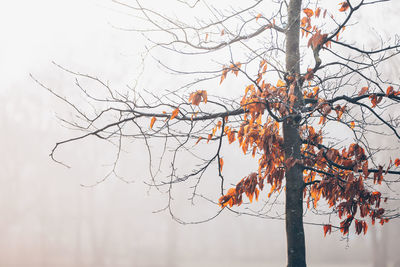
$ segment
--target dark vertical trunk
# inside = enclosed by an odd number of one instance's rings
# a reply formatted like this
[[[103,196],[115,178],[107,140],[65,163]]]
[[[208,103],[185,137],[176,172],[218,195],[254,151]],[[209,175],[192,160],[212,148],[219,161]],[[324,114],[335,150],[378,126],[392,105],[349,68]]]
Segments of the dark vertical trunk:
[[[287,254],[288,260],[288,267],[306,267],[305,250],[305,244],[303,222],[303,189],[304,185],[302,168],[297,164],[291,168],[286,170],[286,203],[285,207],[286,213]],[[301,0],[291,0],[288,9],[288,28],[286,34],[286,70],[288,75],[298,78],[300,71],[299,37],[300,29]],[[289,158],[300,159],[300,155],[301,141],[299,133],[299,127],[295,119],[290,119],[283,121],[283,133],[284,139],[285,159]],[[302,98],[301,88],[298,87],[300,83],[296,83],[295,94],[297,98],[293,111],[294,115],[292,118],[296,117],[296,110],[301,106]]]

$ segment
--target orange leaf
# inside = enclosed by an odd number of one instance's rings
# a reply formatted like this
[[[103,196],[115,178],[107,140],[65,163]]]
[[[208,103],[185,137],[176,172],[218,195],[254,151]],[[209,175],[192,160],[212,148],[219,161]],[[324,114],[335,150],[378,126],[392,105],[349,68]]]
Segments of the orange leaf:
[[[219,161],[220,168],[220,172],[222,172],[223,167],[224,163],[223,158],[220,158]]]
[[[256,21],[263,15],[259,14],[256,16]]]
[[[196,142],[195,145],[197,145],[202,139],[201,135]]]
[[[230,144],[235,141],[235,132],[231,131],[230,129],[229,131],[227,131],[228,140],[229,144]]]
[[[363,87],[358,94],[358,96],[362,96],[363,95],[368,91],[369,87]]]
[[[368,224],[365,222],[363,222],[363,228],[364,236],[366,233],[368,228]]]
[[[253,199],[253,194],[248,194],[248,197],[250,201],[251,204]]]
[[[317,87],[314,87],[313,90],[313,94],[314,96],[318,95],[319,89],[318,85]]]
[[[156,120],[156,117],[153,116],[150,123],[150,129],[152,129],[154,124]]]
[[[176,108],[172,113],[171,118],[170,116],[170,120],[174,119],[179,113],[179,108]]]
[[[204,104],[205,103],[207,103],[207,92],[204,90],[197,90],[197,91],[190,94],[189,101],[191,103],[198,106],[203,99]]]
[[[203,99],[204,103],[207,103],[207,91],[203,90],[201,94]]]
[[[241,63],[240,62],[236,62],[235,65],[232,65],[232,71],[237,77],[241,66]]]
[[[308,17],[312,17],[314,14],[313,10],[312,10],[308,8],[304,9],[303,10],[303,11],[306,15]]]
[[[368,167],[368,161],[365,161],[365,162],[362,167],[362,170],[365,177],[367,178],[369,174]]]
[[[329,225],[325,225],[323,226],[324,234],[324,238],[328,232],[331,233],[331,225],[330,224]]]
[[[228,71],[228,69],[226,68],[224,68],[221,76],[220,84],[223,82],[227,75]]]
[[[307,72],[304,78],[306,79],[304,80],[308,80],[308,81],[313,79],[314,78],[314,74],[313,69],[309,68],[308,68]]]
[[[351,122],[350,123],[350,128],[353,129],[355,128],[355,122],[353,121]]]
[[[315,17],[317,17],[317,19],[320,15],[321,9],[318,7],[315,11]]]
[[[313,49],[318,47],[325,43],[328,36],[328,34],[321,34],[321,32],[319,29],[317,32],[313,34],[313,35],[309,40],[307,46],[308,47],[310,47],[310,45]]]
[[[258,202],[259,192],[260,192],[257,187],[256,189],[255,187],[255,193],[256,199]]]
[[[305,26],[309,23],[308,19],[309,20],[307,17],[303,17],[301,20],[301,27],[303,28],[307,27]]]
[[[338,5],[342,5],[341,6],[339,10],[341,12],[343,12],[347,10],[350,6],[348,2],[343,2]]]
[[[372,108],[376,107],[379,102],[377,97],[376,94],[373,94],[369,96],[369,100],[370,99],[372,104]]]
[[[398,158],[396,158],[394,162],[394,163],[396,167],[400,166],[400,159]]]
[[[386,94],[386,96],[388,96],[392,94],[393,94],[394,90],[395,89],[391,86],[390,85],[387,89]]]
[[[279,87],[283,87],[287,85],[283,82],[283,81],[279,79],[276,86]]]
[[[223,36],[225,32],[224,33],[224,29],[222,29],[221,34],[221,36]]]

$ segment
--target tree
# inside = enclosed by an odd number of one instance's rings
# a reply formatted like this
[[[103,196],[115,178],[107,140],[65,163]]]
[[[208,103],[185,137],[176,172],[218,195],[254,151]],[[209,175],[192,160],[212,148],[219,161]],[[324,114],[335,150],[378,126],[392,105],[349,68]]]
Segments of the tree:
[[[70,125],[86,133],[57,143],[51,152],[50,157],[59,163],[54,154],[61,145],[93,136],[115,143],[117,150],[117,159],[110,173],[115,173],[123,138],[142,139],[149,150],[149,160],[153,162],[151,144],[152,140],[164,140],[162,155],[171,152],[168,179],[159,181],[150,166],[152,186],[159,188],[166,187],[170,196],[166,208],[177,221],[171,210],[171,191],[174,185],[194,180],[192,199],[203,196],[196,192],[203,176],[215,163],[220,181],[219,213],[225,210],[236,212],[243,203],[245,194],[250,202],[263,194],[266,200],[263,212],[254,211],[253,216],[270,217],[267,207],[277,202],[268,200],[284,191],[288,267],[306,266],[305,242],[303,225],[304,207],[319,214],[318,202],[325,214],[329,214],[329,222],[322,222],[324,235],[336,229],[348,236],[352,224],[356,234],[367,233],[369,219],[373,225],[377,219],[382,225],[398,215],[397,209],[383,209],[384,202],[396,200],[380,192],[382,187],[392,188],[398,180],[400,159],[387,156],[389,150],[372,144],[370,140],[389,137],[396,146],[399,142],[399,118],[392,114],[400,100],[399,84],[388,79],[384,72],[384,63],[388,64],[400,51],[400,40],[381,40],[379,47],[368,48],[347,42],[342,36],[353,29],[358,30],[354,16],[365,8],[383,4],[389,0],[328,1],[338,5],[330,10],[328,2],[293,0],[252,1],[245,7],[239,5],[228,9],[216,8],[203,1],[186,2],[178,0],[178,4],[194,14],[201,8],[207,8],[212,16],[206,20],[195,19],[189,24],[144,6],[138,0],[130,4],[115,1],[146,22],[133,31],[143,32],[151,45],[149,55],[158,49],[190,57],[214,57],[216,51],[226,50],[229,56],[225,65],[217,70],[179,71],[162,62],[158,63],[171,72],[183,75],[195,75],[196,79],[175,90],[161,93],[139,91],[130,88],[126,91],[116,90],[98,78],[59,67],[77,77],[76,84],[93,108],[93,114],[49,88],[52,93],[72,107],[78,117],[76,121],[65,121]],[[258,168],[227,190],[223,168],[224,164],[223,152],[227,143],[238,143],[243,153],[258,157]],[[218,78],[221,85],[229,75],[241,77],[247,84],[238,96],[231,92],[220,95],[211,88],[199,88]],[[179,165],[177,158],[181,152],[199,160],[193,171]],[[80,79],[90,79],[106,91],[106,96],[94,93],[81,84]],[[214,152],[206,158],[196,155],[201,144]],[[267,184],[270,188],[269,193],[261,194]],[[180,175],[178,166],[185,171]]]

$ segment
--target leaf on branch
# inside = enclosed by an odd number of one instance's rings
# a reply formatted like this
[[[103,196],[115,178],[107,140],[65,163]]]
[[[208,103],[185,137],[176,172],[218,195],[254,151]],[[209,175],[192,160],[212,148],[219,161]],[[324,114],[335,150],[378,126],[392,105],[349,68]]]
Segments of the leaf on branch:
[[[323,228],[324,233],[324,237],[326,237],[326,234],[329,232],[330,235],[332,226],[329,224],[328,225],[324,225]]]
[[[303,17],[301,20],[301,26],[302,28],[306,28],[306,27],[309,23],[309,18],[307,17]]]
[[[150,123],[150,129],[152,129],[154,124],[156,120],[156,117],[153,116]]]
[[[321,34],[321,31],[319,30],[309,39],[307,47],[312,47],[312,49],[315,49],[321,46],[326,40],[328,36],[328,34]]]
[[[355,128],[355,123],[356,122],[352,121],[350,123],[350,128],[353,129]]]
[[[219,160],[220,172],[222,172],[223,167],[224,163],[223,158],[220,158]]]
[[[222,73],[220,81],[220,84],[222,84],[222,83],[226,77],[229,70],[227,67],[224,67]]]
[[[354,218],[352,215],[348,215],[348,217],[340,223],[340,231],[344,234],[342,235],[346,235],[348,233],[349,229],[350,226]]]
[[[308,17],[312,17],[314,14],[313,10],[312,10],[308,8],[304,9],[303,10],[303,11],[306,15]]]
[[[207,140],[207,142],[208,144],[211,139],[213,135],[211,134],[209,134]]]
[[[236,76],[238,76],[239,71],[241,66],[241,63],[239,62],[237,62],[233,65],[232,63],[231,67],[232,71],[235,75]]]
[[[319,7],[315,10],[315,17],[319,18],[318,17],[320,16],[321,10]]]
[[[369,100],[370,99],[372,104],[372,108],[376,107],[378,103],[379,104],[381,102],[382,98],[382,96],[377,97],[377,95],[375,94],[373,94],[369,96]]]
[[[356,233],[357,234],[359,235],[362,231],[362,227],[363,229],[362,224],[363,226],[362,221],[356,220],[355,219],[355,225],[354,223],[355,227]]]
[[[283,81],[279,79],[276,85],[276,87],[285,87],[286,85],[284,81],[283,83]]]
[[[362,88],[358,94],[358,96],[362,96],[363,95],[368,91],[369,87],[362,87]]]
[[[220,129],[222,125],[222,121],[218,121],[216,126],[219,130]]]
[[[225,33],[224,29],[223,28],[220,35],[223,36]]]
[[[326,116],[321,116],[318,124],[324,124],[325,123],[327,119]]]
[[[364,173],[365,178],[367,178],[369,174],[368,167],[368,161],[365,161],[362,167],[363,175]]]
[[[304,77],[305,80],[309,81],[313,79],[314,78],[314,74],[313,69],[309,68],[308,67],[306,75]]]
[[[221,197],[220,197],[219,201],[219,205],[223,208],[229,205],[231,207],[235,204],[239,204],[237,200],[237,193],[235,188],[230,188],[227,193],[227,194]]]
[[[195,144],[196,146],[202,139],[201,135],[197,140]]]
[[[338,105],[335,108],[335,110],[337,114],[337,120],[340,121],[343,114],[346,110],[346,105],[341,107],[342,106]]]
[[[207,92],[204,90],[197,90],[197,91],[190,94],[189,101],[192,104],[198,106],[202,100],[205,103],[207,103]]]
[[[350,6],[348,2],[346,2],[348,1],[344,2],[338,4],[342,6],[340,8],[339,11],[341,12],[345,12]]]
[[[263,15],[259,14],[256,16],[256,21]]]
[[[363,230],[364,236],[366,234],[368,227],[368,225],[364,220],[363,225]]]
[[[394,90],[393,86],[389,86],[386,91],[386,96],[393,95],[394,94]]]
[[[226,136],[227,134],[229,144],[230,144],[236,140],[235,136],[235,132],[230,129],[226,131]]]
[[[396,167],[400,166],[400,159],[398,158],[396,158],[394,162],[394,163]]]
[[[376,183],[381,184],[381,183],[383,179],[383,166],[379,166],[378,168],[378,172],[374,173],[374,184]]]
[[[319,91],[319,87],[317,86],[313,88],[313,96],[317,96]]]
[[[171,118],[170,116],[170,120],[174,119],[179,113],[179,108],[176,108],[172,113]]]

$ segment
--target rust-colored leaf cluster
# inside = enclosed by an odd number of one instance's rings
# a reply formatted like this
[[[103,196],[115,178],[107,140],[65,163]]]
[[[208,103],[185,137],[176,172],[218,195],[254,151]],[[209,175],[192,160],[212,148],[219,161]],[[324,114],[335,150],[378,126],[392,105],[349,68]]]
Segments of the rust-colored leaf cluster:
[[[328,34],[321,34],[321,31],[319,30],[317,30],[310,38],[307,46],[310,47],[310,46],[314,49],[315,49],[322,46],[326,41],[328,36]]]
[[[241,63],[239,62],[234,63],[236,64],[232,64],[228,67],[223,67],[222,73],[220,81],[220,84],[226,79],[227,75],[230,71],[236,75],[237,77],[239,72],[239,71],[241,67]]]
[[[400,159],[396,159],[388,165],[386,172],[381,165],[376,169],[370,169],[367,155],[361,144],[355,143],[340,149],[323,145],[322,132],[309,125],[300,127],[303,143],[301,147],[301,158],[285,157],[283,146],[283,138],[281,134],[280,123],[273,119],[271,112],[280,117],[289,116],[293,111],[293,104],[296,100],[294,89],[296,85],[296,77],[286,77],[285,81],[279,80],[275,84],[267,83],[263,78],[264,67],[267,63],[263,60],[260,64],[259,76],[257,87],[253,84],[246,87],[240,104],[245,112],[242,123],[237,129],[227,126],[223,129],[224,133],[230,144],[237,141],[244,154],[258,155],[258,171],[243,178],[235,187],[230,189],[218,200],[221,207],[239,205],[243,204],[243,193],[247,196],[250,202],[258,198],[265,184],[270,186],[268,197],[282,189],[285,172],[289,170],[298,164],[304,168],[303,174],[305,186],[304,195],[308,208],[317,208],[318,203],[322,198],[333,211],[337,213],[341,220],[339,228],[343,234],[348,234],[352,224],[354,224],[356,234],[366,233],[368,228],[367,220],[368,216],[373,223],[377,220],[383,223],[387,222],[381,204],[382,194],[376,191],[371,192],[370,187],[366,186],[367,180],[378,184],[382,183],[384,176],[391,167],[400,165]],[[338,104],[334,106],[330,103],[318,97],[319,87],[314,87],[311,92],[305,91],[305,97],[317,99],[312,111],[320,113],[320,124],[324,124],[334,110],[337,118],[340,122],[348,106]],[[317,31],[309,46],[318,46],[322,45],[326,36]],[[375,107],[381,100],[381,96],[372,93],[369,97]],[[331,233],[332,224],[327,224],[323,227],[324,235]],[[212,138],[221,126],[219,122],[214,128],[208,139]],[[361,96],[368,93],[368,87],[363,87],[357,95]],[[389,87],[386,92],[387,96],[395,95],[396,91]],[[349,121],[347,126],[353,130],[356,126],[356,121]],[[305,15],[309,18],[318,13],[304,10]],[[224,162],[219,161],[220,171]],[[308,75],[312,75],[311,68]]]
[[[324,198],[327,203],[338,212],[339,219],[345,217],[340,224],[340,229],[343,234],[347,234],[349,230],[350,225],[354,222],[357,234],[367,231],[368,226],[364,219],[369,216],[373,223],[377,218],[386,223],[386,219],[382,218],[385,209],[380,208],[381,200],[381,193],[377,192],[370,192],[365,186],[364,181],[368,179],[370,174],[368,167],[368,160],[366,156],[365,151],[359,144],[353,143],[346,149],[341,150],[322,148],[318,150],[318,144],[314,143],[314,145],[308,145],[303,147],[303,153],[308,159],[303,161],[305,166],[312,167],[314,171],[306,171],[304,177],[306,183],[314,181],[317,173],[323,179],[318,183],[312,184],[308,192],[309,196],[307,202],[310,208],[309,201],[313,201],[315,209],[320,198]],[[380,183],[383,178],[383,168],[380,166],[378,172],[374,172],[374,183]],[[328,228],[324,228],[324,235],[328,232]],[[310,136],[315,135],[310,127],[311,132]],[[321,141],[314,137],[314,142]],[[307,190],[303,191],[306,197]]]
[[[386,91],[386,96],[396,96],[400,95],[400,90],[395,91],[393,87],[394,86],[389,86]]]
[[[201,102],[207,103],[207,91],[203,90],[197,90],[197,91],[190,94],[189,101],[192,104],[198,106],[200,103]]]
[[[241,102],[242,107],[246,110],[245,119],[240,126],[236,136],[240,147],[245,154],[250,151],[253,157],[258,153],[260,153],[258,173],[254,173],[243,179],[239,182],[235,188],[228,190],[228,193],[220,198],[220,204],[223,208],[228,205],[240,205],[242,202],[242,195],[244,192],[251,202],[254,197],[258,200],[259,191],[263,189],[264,183],[264,179],[271,187],[269,195],[281,189],[285,166],[290,169],[297,161],[288,161],[284,162],[284,156],[282,147],[283,139],[280,134],[280,128],[279,123],[269,118],[263,123],[262,118],[265,111],[266,105],[271,105],[271,108],[278,112],[280,109],[283,113],[288,112],[281,109],[280,103],[272,104],[266,102],[270,99],[282,98],[288,101],[288,97],[286,83],[282,81],[278,81],[276,87],[269,84],[263,83],[261,87],[263,91],[256,90],[253,84],[246,88],[244,97]],[[235,133],[232,128],[226,127],[225,131],[229,141],[231,144],[235,139]]]
[[[253,173],[248,176],[244,178],[237,184],[235,188],[232,188],[228,190],[227,194],[223,196],[219,199],[219,203],[221,207],[225,207],[229,205],[231,208],[234,204],[240,206],[243,202],[242,196],[244,192],[249,199],[252,203],[254,196],[257,201],[258,199],[260,190],[262,190],[264,186],[264,181],[255,173]]]
[[[324,235],[325,237],[327,233],[331,233],[332,225],[328,224],[329,225],[324,225],[323,228],[324,231]]]
[[[372,105],[372,108],[376,107],[382,100],[383,98],[382,96],[378,96],[375,94],[371,94],[369,97],[370,100]]]
[[[346,2],[342,2],[338,5],[340,5],[340,7],[339,11],[341,12],[345,12],[350,6],[348,2],[349,1],[344,1]]]
[[[306,36],[307,38],[310,33],[312,35],[309,40],[308,43],[308,47],[310,47],[313,49],[319,49],[323,47],[325,45],[326,47],[330,47],[332,42],[327,40],[328,34],[322,34],[320,29],[315,25],[313,27],[312,22],[313,15],[315,19],[319,18],[321,13],[321,8],[317,7],[313,12],[313,10],[309,8],[303,9],[303,13],[304,12],[306,16],[303,17],[300,22],[302,37]],[[323,18],[325,18],[327,10],[325,10],[323,14]],[[338,39],[338,34],[337,37]]]

